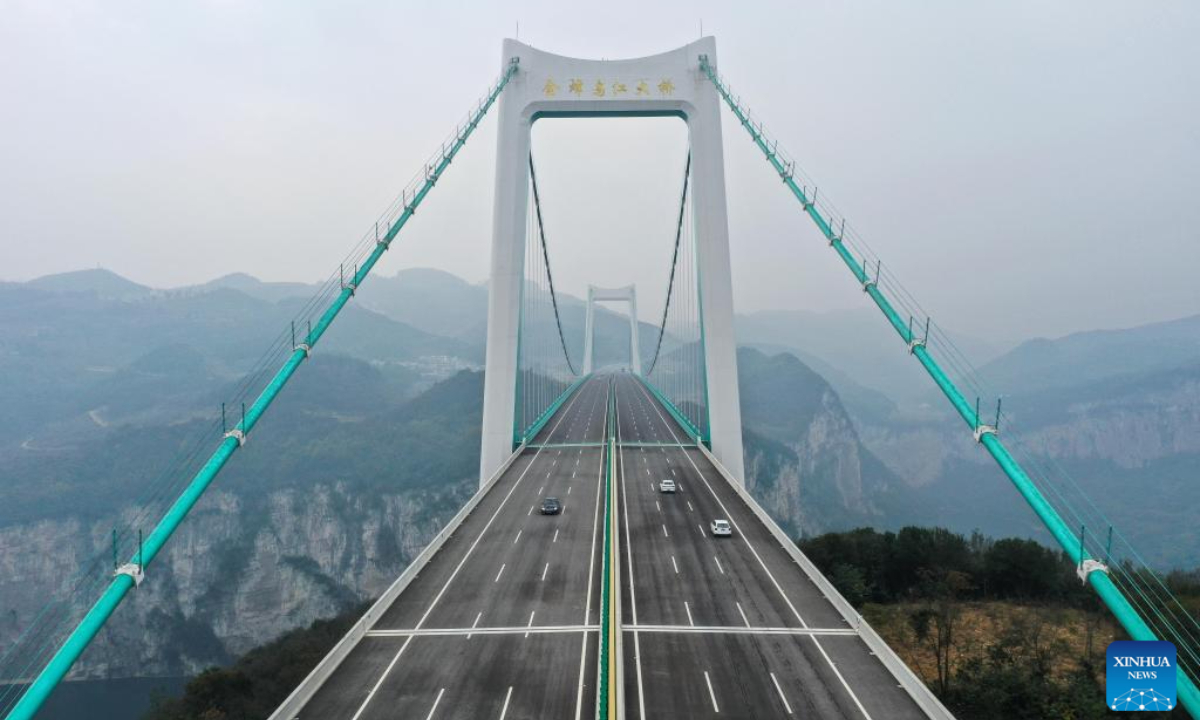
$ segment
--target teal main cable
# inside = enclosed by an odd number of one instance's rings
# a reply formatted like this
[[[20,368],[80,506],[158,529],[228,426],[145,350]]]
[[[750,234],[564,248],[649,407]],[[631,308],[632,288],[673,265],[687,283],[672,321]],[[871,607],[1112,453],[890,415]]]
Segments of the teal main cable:
[[[303,345],[298,346],[251,406],[246,409],[245,417],[225,436],[220,445],[153,530],[126,567],[134,566],[137,570],[117,573],[107,589],[72,632],[7,716],[7,720],[31,720],[118,607],[130,589],[140,582],[144,569],[157,555],[237,449],[244,443],[246,437],[331,324],[432,188],[516,72],[518,67],[514,61],[508,68],[451,146],[428,174],[425,181],[390,228],[376,243],[375,247],[308,334]]]
[[[968,426],[974,431],[977,440],[990,454],[1062,548],[1085,573],[1086,580],[1133,639],[1146,641],[1159,639],[1109,576],[1107,570],[1086,552],[1079,537],[1070,529],[998,437],[994,427],[987,426],[925,347],[925,338],[917,338],[911,327],[904,322],[878,287],[878,273],[873,280],[865,264],[860,265],[846,248],[841,234],[835,232],[829,220],[821,216],[815,202],[793,178],[793,170],[779,159],[776,148],[768,145],[761,131],[756,128],[716,75],[706,56],[700,58],[700,68],[716,88],[722,98],[801,204],[803,208],[892,326]],[[1180,671],[1177,675],[1178,700],[1194,718],[1200,719],[1200,692],[1186,673]]]

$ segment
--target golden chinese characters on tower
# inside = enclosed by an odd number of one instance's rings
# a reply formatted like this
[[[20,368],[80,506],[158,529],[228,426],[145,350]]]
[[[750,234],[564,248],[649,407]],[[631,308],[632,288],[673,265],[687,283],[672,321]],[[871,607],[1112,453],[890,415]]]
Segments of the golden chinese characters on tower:
[[[675,90],[674,80],[670,78],[660,78],[656,84],[652,84],[650,80],[643,78],[635,79],[617,79],[597,78],[593,80],[586,80],[582,78],[569,78],[565,81],[567,92],[581,98],[585,92],[596,98],[604,98],[625,96],[631,94],[636,97],[647,98],[655,96],[655,89],[658,97],[673,97]],[[543,96],[547,98],[555,98],[560,96],[561,85],[554,77],[546,78],[542,90]]]

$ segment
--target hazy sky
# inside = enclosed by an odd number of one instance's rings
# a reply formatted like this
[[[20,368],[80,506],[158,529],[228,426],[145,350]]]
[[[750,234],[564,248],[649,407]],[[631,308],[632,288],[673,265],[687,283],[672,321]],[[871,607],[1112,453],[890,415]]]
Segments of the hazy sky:
[[[239,270],[270,280],[322,279],[500,70],[500,39],[513,34],[545,50],[583,57],[630,57],[672,49],[704,33],[717,36],[720,70],[928,309],[947,326],[1000,339],[1133,324],[1200,312],[1200,5],[1190,0],[939,2],[539,2],[475,3],[0,0],[0,278],[14,280],[99,265],[155,287],[190,284]],[[644,318],[656,316],[662,297],[687,135],[673,119],[541,122],[534,139],[556,274],[564,290],[581,295],[585,285],[638,283]],[[863,296],[728,113],[723,116],[736,309],[862,307]],[[488,268],[495,120],[488,121],[380,267],[389,274],[403,267],[434,266],[481,281]]]

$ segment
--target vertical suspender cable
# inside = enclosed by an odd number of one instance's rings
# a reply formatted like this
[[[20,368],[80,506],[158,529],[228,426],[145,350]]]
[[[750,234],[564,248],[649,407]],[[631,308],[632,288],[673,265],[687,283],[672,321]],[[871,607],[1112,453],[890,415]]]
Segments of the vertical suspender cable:
[[[683,227],[690,174],[691,157],[689,152],[685,165],[685,174],[677,223],[676,234],[666,296],[660,330],[654,354],[645,375],[649,376],[653,373],[660,355],[664,335],[667,327],[669,314],[671,309],[671,300],[675,285],[681,238],[683,234]]]

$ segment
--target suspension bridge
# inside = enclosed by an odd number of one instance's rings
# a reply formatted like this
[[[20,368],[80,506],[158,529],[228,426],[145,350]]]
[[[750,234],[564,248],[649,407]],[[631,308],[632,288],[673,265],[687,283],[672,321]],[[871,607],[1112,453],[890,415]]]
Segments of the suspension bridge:
[[[984,453],[988,452],[1131,639],[1170,639],[1178,648],[1178,703],[1199,718],[1200,627],[1070,476],[1028,450],[1000,405],[985,417],[980,398],[995,398],[964,357],[718,73],[715,40],[705,38],[659,56],[617,61],[570,59],[505,40],[500,76],[288,327],[283,328],[206,434],[161,476],[165,479],[112,534],[111,545],[88,560],[0,661],[8,685],[0,694],[0,709],[12,720],[32,719],[107,622],[120,622],[119,607],[132,588],[154,580],[153,561],[225,465],[252,439],[254,427],[401,233],[494,105],[499,122],[483,424],[479,490],[272,715],[273,720],[316,718],[723,717],[950,718],[947,710],[745,491],[720,118],[725,107],[899,339],[897,347],[925,369]],[[664,273],[668,290],[653,343],[639,345],[635,288],[589,288],[583,355],[565,337],[529,133],[539,119],[595,117],[679,117],[687,124],[691,149],[682,172],[671,263]],[[622,301],[630,306],[630,358],[625,368],[594,367],[593,304]],[[716,537],[714,520],[728,521],[731,537]],[[541,513],[550,496],[560,501],[558,513]]]

